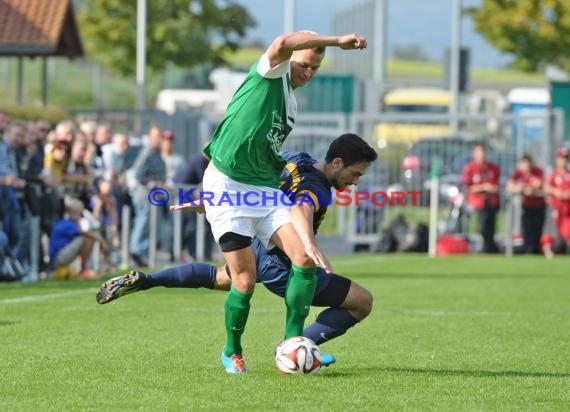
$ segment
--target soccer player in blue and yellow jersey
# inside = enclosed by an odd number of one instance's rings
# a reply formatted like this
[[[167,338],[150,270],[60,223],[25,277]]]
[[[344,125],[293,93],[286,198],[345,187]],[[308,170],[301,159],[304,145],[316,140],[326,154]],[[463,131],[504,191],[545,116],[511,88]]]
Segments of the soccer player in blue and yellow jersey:
[[[309,234],[307,241],[316,242],[315,236],[332,200],[331,188],[339,189],[358,183],[359,178],[365,173],[370,163],[376,160],[377,154],[364,140],[353,134],[345,134],[334,140],[328,150],[324,161],[317,161],[306,153],[283,153],[286,164],[281,176],[281,188],[298,209],[294,216],[293,224],[305,228],[301,231]],[[369,291],[344,276],[326,272],[323,268],[316,268],[316,289],[311,305],[329,308],[320,313],[316,321],[303,330],[303,335],[319,344],[343,334],[370,313],[372,306],[372,296]],[[193,263],[151,274],[145,274],[139,271],[133,271],[105,282],[97,294],[97,303],[104,304],[134,291],[145,290],[158,286],[184,288],[198,288],[202,287],[219,290],[230,290],[232,271],[227,265],[217,267],[203,263]],[[282,250],[276,247],[268,250],[259,239],[255,238],[253,244],[256,268],[256,282],[261,283],[277,296],[284,297],[290,276],[291,261]],[[323,354],[322,364],[326,366],[335,361],[331,355]]]

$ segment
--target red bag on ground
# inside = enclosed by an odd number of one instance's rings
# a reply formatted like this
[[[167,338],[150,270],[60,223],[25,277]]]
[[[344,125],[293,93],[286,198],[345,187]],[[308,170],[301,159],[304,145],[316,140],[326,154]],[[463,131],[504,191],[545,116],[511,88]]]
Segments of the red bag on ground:
[[[456,254],[465,254],[469,253],[469,245],[467,241],[461,236],[450,234],[445,234],[440,237],[437,241],[436,246],[436,256],[444,256]]]

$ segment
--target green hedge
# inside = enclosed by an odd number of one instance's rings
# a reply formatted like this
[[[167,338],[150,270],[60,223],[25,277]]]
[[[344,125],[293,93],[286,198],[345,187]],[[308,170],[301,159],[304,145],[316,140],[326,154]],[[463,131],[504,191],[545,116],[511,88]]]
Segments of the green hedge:
[[[61,108],[50,106],[30,106],[22,105],[24,106],[10,105],[0,103],[0,109],[8,112],[10,116],[11,120],[20,119],[20,120],[33,121],[41,119],[44,119],[50,122],[54,127],[59,122],[71,118],[70,114]]]

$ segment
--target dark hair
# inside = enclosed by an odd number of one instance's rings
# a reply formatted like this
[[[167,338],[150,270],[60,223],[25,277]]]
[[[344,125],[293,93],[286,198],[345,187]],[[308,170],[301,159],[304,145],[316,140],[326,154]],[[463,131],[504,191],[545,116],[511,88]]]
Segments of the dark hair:
[[[19,119],[15,119],[17,120],[13,120],[7,127],[8,133],[12,133],[10,132],[14,129],[23,129],[25,132],[28,129],[26,124],[23,120]]]
[[[327,163],[331,163],[335,158],[342,158],[345,168],[359,162],[366,162],[371,163],[377,159],[377,154],[373,148],[361,138],[354,134],[348,133],[340,136],[331,143],[327,152],[325,160]]]
[[[473,145],[473,149],[478,148],[480,148],[484,150],[487,150],[486,144],[484,142],[480,141],[475,141]]]
[[[532,164],[533,163],[533,159],[531,154],[527,153],[525,153],[521,158],[522,161],[526,161]]]

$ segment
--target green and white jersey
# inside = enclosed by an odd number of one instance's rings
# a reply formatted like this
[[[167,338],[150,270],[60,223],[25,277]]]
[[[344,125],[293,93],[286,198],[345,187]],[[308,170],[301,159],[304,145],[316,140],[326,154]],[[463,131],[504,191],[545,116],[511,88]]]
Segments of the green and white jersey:
[[[258,186],[279,187],[280,175],[286,163],[280,154],[283,142],[293,128],[297,110],[297,104],[291,85],[290,62],[288,60],[271,69],[269,59],[266,52],[251,68],[246,78],[234,95],[227,109],[223,120],[217,128],[211,141],[204,151],[218,169],[227,176],[237,181]]]

